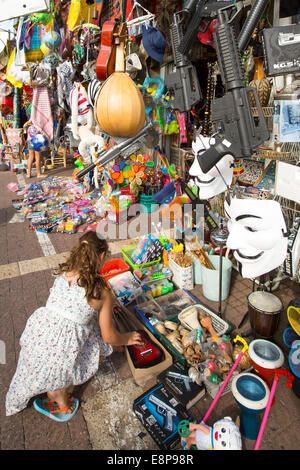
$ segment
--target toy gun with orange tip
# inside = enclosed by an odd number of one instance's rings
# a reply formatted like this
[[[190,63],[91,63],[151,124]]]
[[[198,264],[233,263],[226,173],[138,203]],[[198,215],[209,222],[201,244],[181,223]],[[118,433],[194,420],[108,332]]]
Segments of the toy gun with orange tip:
[[[92,170],[94,169],[97,164],[99,164],[103,167],[112,160],[118,157],[121,153],[129,150],[132,146],[134,144],[144,137],[145,137],[148,131],[153,127],[153,123],[151,121],[146,124],[140,132],[133,137],[128,138],[123,140],[118,144],[108,150],[103,150],[98,154],[98,158],[92,163],[82,170],[76,175],[79,180]]]

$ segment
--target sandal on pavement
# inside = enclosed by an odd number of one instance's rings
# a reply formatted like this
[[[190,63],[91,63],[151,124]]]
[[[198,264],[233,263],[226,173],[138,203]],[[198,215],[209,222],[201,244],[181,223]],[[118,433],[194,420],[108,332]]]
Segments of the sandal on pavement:
[[[68,421],[75,415],[78,410],[79,406],[79,400],[76,398],[70,399],[68,405],[64,408],[60,409],[54,400],[43,400],[39,398],[36,398],[33,403],[34,407],[37,411],[54,420],[58,422],[64,422]],[[71,403],[75,403],[75,408],[73,412],[68,414],[63,412],[69,408]]]

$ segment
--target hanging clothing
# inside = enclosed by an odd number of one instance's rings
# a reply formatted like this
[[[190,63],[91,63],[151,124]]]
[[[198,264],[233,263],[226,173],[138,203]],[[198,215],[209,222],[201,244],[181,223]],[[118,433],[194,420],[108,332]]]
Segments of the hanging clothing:
[[[74,86],[73,78],[75,72],[73,67],[71,61],[65,61],[57,67],[57,71],[58,85],[57,89],[58,91],[58,103],[61,108],[66,109],[65,102],[70,106],[70,94]]]
[[[53,126],[54,126],[50,100],[48,88],[45,86],[40,86],[35,88],[34,87],[31,115],[30,119],[34,126],[45,135],[50,142],[53,137]]]
[[[83,93],[82,89],[78,89],[78,97],[76,96],[78,108],[78,116],[82,116],[88,113],[90,109],[90,105],[86,96],[87,95]],[[70,97],[70,103],[72,107],[72,105],[74,97],[74,93],[76,94],[76,87],[75,87],[71,90]]]

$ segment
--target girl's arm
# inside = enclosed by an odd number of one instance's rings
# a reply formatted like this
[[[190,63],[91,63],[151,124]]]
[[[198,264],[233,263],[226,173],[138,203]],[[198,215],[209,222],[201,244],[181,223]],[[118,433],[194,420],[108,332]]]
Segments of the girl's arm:
[[[135,331],[127,333],[119,333],[115,328],[113,324],[112,315],[112,310],[113,304],[110,292],[106,290],[103,296],[103,303],[102,307],[100,311],[99,320],[99,325],[101,330],[101,334],[104,341],[105,342],[114,346],[118,346],[141,345],[143,344],[141,337],[139,333]]]

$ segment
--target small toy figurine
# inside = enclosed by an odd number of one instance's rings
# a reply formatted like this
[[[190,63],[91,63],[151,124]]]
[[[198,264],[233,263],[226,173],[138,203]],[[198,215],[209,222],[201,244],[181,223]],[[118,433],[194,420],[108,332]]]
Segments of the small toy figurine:
[[[205,424],[201,424],[189,423],[189,430],[185,430],[185,432],[180,434],[182,435],[181,442],[185,450],[189,450],[192,446],[196,446],[197,450],[242,450],[242,445],[240,432],[238,426],[234,423],[230,417],[226,417],[216,422],[212,427]]]

